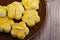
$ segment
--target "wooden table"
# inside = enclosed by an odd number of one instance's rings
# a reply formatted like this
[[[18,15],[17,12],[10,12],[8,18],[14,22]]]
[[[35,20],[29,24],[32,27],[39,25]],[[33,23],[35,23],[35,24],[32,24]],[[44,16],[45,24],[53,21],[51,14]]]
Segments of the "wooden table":
[[[47,18],[44,24],[44,28],[41,30],[39,31],[42,31],[38,33],[32,40],[60,40],[60,2],[59,4],[60,0],[54,0],[52,1],[48,1],[47,3],[46,10],[47,8],[46,12],[47,10],[47,16],[46,14]]]

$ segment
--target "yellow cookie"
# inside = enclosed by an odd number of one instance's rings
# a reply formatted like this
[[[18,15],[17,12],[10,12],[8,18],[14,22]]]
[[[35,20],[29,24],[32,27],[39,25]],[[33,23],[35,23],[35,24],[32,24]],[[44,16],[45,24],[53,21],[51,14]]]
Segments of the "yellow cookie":
[[[40,18],[37,11],[35,10],[26,10],[23,15],[22,20],[24,22],[29,26],[32,27],[33,26],[40,21]]]
[[[7,15],[6,10],[7,12],[6,7],[7,6],[1,6],[0,4],[0,17],[5,17]]]
[[[39,9],[39,0],[22,0],[22,4],[24,5],[25,9],[37,9],[35,10]]]

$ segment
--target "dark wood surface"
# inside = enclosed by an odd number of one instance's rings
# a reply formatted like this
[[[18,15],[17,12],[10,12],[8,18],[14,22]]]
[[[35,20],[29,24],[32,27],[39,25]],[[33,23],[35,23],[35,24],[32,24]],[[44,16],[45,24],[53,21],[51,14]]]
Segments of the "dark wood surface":
[[[42,25],[43,25],[46,16],[46,4],[45,4],[45,0],[40,0],[39,9],[38,12],[39,12],[39,15],[41,17],[41,21],[33,27],[28,29],[30,29],[30,32],[29,35],[24,40],[28,40],[31,38],[39,31],[39,28],[41,30],[43,29],[43,26]],[[0,40],[19,40],[17,38],[14,38],[10,35],[10,33],[7,34],[6,33],[0,33]],[[10,4],[11,2],[13,2],[13,1],[17,1],[17,0],[2,0],[0,1],[0,5],[7,5]],[[18,0],[19,1],[19,0]]]

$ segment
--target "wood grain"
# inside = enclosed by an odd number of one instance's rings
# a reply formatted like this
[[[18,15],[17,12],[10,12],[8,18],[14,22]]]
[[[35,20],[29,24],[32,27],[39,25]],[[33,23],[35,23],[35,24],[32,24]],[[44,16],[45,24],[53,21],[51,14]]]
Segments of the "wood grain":
[[[44,29],[40,30],[42,31],[38,33],[36,37],[31,40],[60,40],[60,2],[59,4],[60,0],[55,0],[53,1],[47,2],[46,10],[47,8],[46,12],[47,10],[47,18],[44,25]]]

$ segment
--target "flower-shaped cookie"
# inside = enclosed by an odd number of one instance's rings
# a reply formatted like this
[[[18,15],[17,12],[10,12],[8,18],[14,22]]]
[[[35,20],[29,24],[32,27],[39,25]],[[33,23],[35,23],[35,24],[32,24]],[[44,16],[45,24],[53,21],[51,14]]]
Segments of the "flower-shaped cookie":
[[[39,9],[39,0],[22,0],[22,4],[24,5],[25,9]]]
[[[40,18],[37,11],[35,10],[26,10],[23,15],[22,20],[24,22],[29,26],[34,26],[36,24],[34,23],[38,23],[40,20]]]
[[[12,4],[7,5],[8,17],[12,19],[16,18],[14,19],[18,20],[21,19],[22,15],[24,11],[24,9],[22,5],[22,3],[18,2],[14,1],[16,2],[10,3]]]
[[[7,33],[9,33],[11,30],[11,25],[14,24],[14,21],[9,19],[6,17],[2,18],[0,18],[0,32],[4,32],[3,31]]]
[[[6,6],[1,6],[0,4],[0,17],[5,17],[7,13],[6,12]]]
[[[21,23],[15,23],[12,25],[12,29],[11,32],[12,36],[16,37],[20,39],[24,39],[26,35],[30,34],[29,33],[29,30],[25,23],[23,22],[19,22]]]

